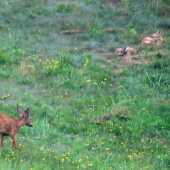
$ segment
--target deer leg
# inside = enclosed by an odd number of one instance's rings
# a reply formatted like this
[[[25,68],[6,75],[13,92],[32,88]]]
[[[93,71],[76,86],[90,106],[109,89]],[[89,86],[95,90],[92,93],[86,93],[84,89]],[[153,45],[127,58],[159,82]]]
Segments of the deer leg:
[[[13,143],[14,146],[17,151],[16,141],[15,140],[15,136],[11,136]]]
[[[1,143],[0,152],[1,150],[1,149],[3,145],[3,141],[4,135],[1,134]]]

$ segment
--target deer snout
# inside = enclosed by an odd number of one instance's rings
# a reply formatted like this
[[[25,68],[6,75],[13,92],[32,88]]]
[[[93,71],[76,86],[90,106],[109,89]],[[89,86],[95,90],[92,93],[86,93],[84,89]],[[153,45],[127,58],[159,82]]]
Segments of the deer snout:
[[[25,126],[32,127],[33,125],[29,123],[28,125],[28,123],[24,125],[27,125]]]
[[[117,55],[122,56],[126,53],[122,53],[122,52]]]

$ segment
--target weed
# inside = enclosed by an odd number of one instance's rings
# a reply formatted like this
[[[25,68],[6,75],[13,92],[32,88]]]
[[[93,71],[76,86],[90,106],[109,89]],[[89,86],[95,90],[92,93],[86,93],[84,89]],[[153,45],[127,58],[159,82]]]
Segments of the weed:
[[[123,33],[126,38],[130,40],[129,41],[130,43],[134,43],[134,44],[138,42],[139,41],[139,37],[138,34],[134,28],[129,28],[132,26],[128,25],[126,29],[124,29]]]
[[[69,6],[62,3],[58,3],[57,6],[57,12],[66,13],[71,11],[69,10],[71,10]]]
[[[48,10],[40,6],[37,10],[36,8],[36,13],[39,15],[49,15],[51,11]]]
[[[14,3],[16,4],[13,4],[11,8],[14,13],[18,13],[21,9],[19,8],[21,8],[19,4],[18,3]]]
[[[27,14],[28,18],[30,19],[34,19],[38,16],[37,15],[34,11],[29,10]]]
[[[96,37],[97,35],[98,37],[99,32],[95,27],[93,28],[94,27],[90,27],[89,30],[89,36],[92,38]]]
[[[35,83],[35,77],[26,75],[22,76],[18,76],[17,80],[18,84],[29,85],[31,85]]]
[[[129,4],[129,1],[127,0],[121,0],[121,1],[125,8],[128,8]]]
[[[5,53],[5,50],[1,49],[0,52],[0,64],[4,64],[10,61],[9,56],[8,57]]]

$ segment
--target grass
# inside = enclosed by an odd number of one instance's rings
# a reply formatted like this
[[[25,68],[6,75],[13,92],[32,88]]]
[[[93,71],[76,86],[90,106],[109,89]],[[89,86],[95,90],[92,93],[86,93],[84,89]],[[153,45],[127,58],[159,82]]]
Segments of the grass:
[[[169,1],[158,1],[152,3],[148,1],[130,1],[126,0],[118,1],[92,1],[88,0],[82,1],[40,1],[16,0],[18,1],[0,2],[0,13],[2,17],[0,24],[0,98],[1,112],[9,115],[18,118],[16,111],[17,106],[23,109],[30,108],[30,113],[34,127],[30,128],[25,126],[20,129],[16,137],[18,151],[14,151],[10,137],[5,137],[4,144],[0,156],[0,169],[34,170],[41,169],[53,170],[60,169],[98,169],[102,170],[121,169],[159,169],[164,170],[169,169],[169,135],[169,121],[170,63],[169,47],[170,43],[168,24],[169,20]],[[114,47],[123,47],[126,46],[136,47],[140,57],[134,60],[132,65],[114,53]],[[164,39],[161,49],[147,48],[141,46],[141,39],[152,34],[161,29],[161,34]],[[144,64],[145,60],[150,61],[150,64]],[[138,60],[142,64],[134,64]]]

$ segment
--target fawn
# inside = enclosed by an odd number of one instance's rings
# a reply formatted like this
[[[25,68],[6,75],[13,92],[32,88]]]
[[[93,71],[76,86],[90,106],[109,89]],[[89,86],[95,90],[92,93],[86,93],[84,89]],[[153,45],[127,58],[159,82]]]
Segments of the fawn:
[[[117,52],[119,56],[129,55],[134,54],[136,53],[136,49],[131,47],[119,48],[114,47],[115,51]]]
[[[14,119],[13,117],[6,115],[2,113],[0,113],[0,128],[1,140],[1,144],[0,151],[3,145],[3,140],[4,136],[10,136],[12,138],[13,144],[16,150],[17,148],[15,140],[15,136],[20,128],[25,125],[30,127],[34,126],[30,123],[31,117],[30,119],[29,113],[30,111],[28,107],[25,111],[24,109],[24,114],[21,109],[17,108],[17,111],[20,116],[20,118],[18,119]]]
[[[157,46],[161,45],[161,44],[163,40],[163,39],[160,34],[160,31],[158,31],[151,36],[153,37],[146,37],[142,40],[142,44],[145,45],[152,45],[150,44],[159,45]]]

